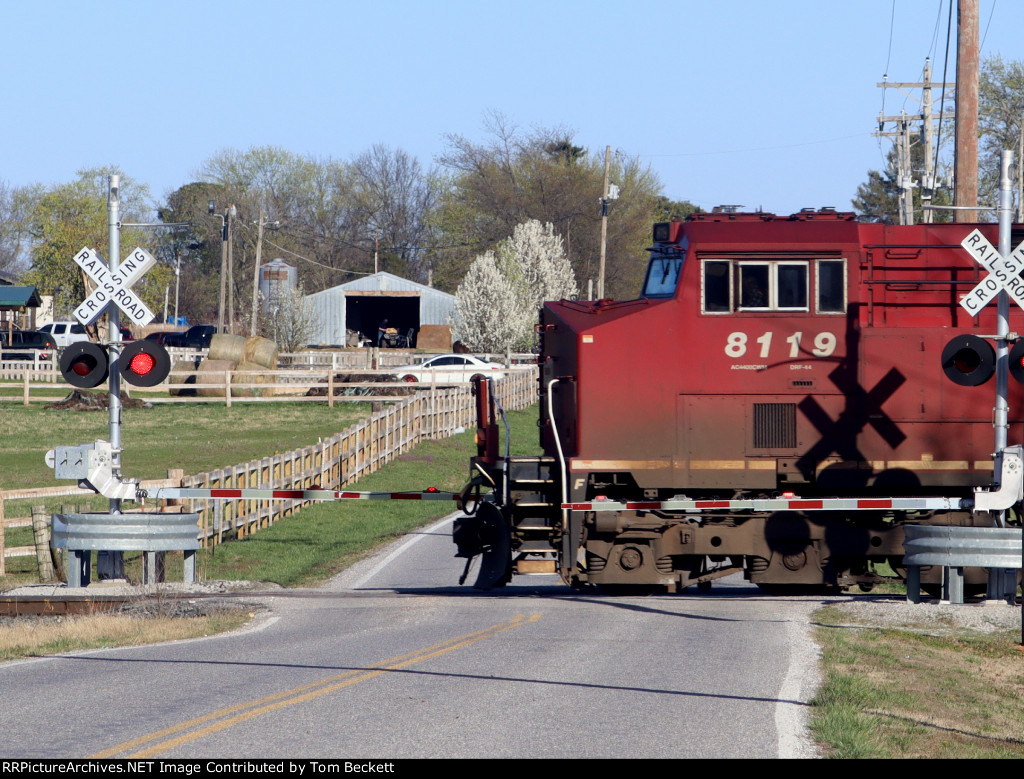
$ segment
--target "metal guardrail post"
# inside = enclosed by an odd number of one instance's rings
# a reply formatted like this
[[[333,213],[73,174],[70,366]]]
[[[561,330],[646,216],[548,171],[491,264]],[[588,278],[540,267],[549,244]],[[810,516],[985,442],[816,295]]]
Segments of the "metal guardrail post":
[[[943,566],[943,598],[952,603],[964,603],[963,567],[1021,569],[1022,530],[1018,528],[990,528],[947,526],[923,526],[909,525],[905,527],[904,562],[908,570],[907,585],[907,600],[914,603],[920,602],[920,567],[925,566]],[[993,597],[1006,598],[1012,605],[1016,592],[1016,580],[1008,590],[1004,587],[1001,593],[990,593]]]

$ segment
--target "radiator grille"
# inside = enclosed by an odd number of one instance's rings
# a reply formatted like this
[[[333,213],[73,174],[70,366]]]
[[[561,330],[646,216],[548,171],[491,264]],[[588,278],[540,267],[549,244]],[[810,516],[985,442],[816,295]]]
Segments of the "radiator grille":
[[[780,403],[755,403],[753,407],[753,448],[779,448],[792,449],[796,447],[796,404]]]

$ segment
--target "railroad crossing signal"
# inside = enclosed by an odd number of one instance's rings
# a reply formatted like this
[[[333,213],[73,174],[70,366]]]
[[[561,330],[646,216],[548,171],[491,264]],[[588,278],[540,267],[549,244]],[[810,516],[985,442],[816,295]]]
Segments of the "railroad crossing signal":
[[[74,316],[84,325],[91,324],[100,317],[111,303],[116,305],[138,326],[148,325],[156,316],[138,296],[131,292],[131,286],[156,263],[156,259],[142,248],[135,248],[113,274],[94,250],[85,247],[72,259],[96,282],[97,287],[74,312]]]
[[[971,315],[975,315],[1002,291],[1006,291],[1011,299],[1024,310],[1024,279],[1020,275],[1024,265],[1024,242],[1018,245],[1007,257],[1003,257],[978,229],[974,229],[961,243],[961,246],[971,254],[977,262],[991,272],[960,301],[960,305]]]
[[[121,350],[118,360],[119,371],[122,378],[132,385],[144,387],[156,386],[166,378],[170,370],[170,358],[163,346],[149,341],[137,340],[129,343]],[[65,349],[61,356],[60,367],[63,378],[73,386],[81,388],[95,388],[108,378],[110,361],[106,347],[89,341],[73,343]]]

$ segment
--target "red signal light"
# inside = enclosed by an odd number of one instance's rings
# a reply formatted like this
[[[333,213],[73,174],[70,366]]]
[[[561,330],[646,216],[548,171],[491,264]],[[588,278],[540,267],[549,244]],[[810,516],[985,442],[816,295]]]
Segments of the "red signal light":
[[[166,378],[170,370],[170,358],[164,347],[153,342],[141,340],[132,342],[126,346],[121,353],[119,363],[121,374],[125,381],[136,386],[149,387],[157,385]]]
[[[1014,344],[1010,351],[1008,360],[1010,373],[1016,381],[1024,384],[1024,339],[1019,339]]]
[[[134,374],[140,376],[144,376],[150,373],[153,369],[156,363],[152,355],[141,353],[136,355],[131,359],[129,369]]]

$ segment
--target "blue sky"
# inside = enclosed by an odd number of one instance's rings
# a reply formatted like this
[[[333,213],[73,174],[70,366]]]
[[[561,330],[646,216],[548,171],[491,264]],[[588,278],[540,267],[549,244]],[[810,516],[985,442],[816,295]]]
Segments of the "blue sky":
[[[428,167],[445,148],[446,133],[484,141],[486,113],[496,111],[521,128],[562,126],[574,131],[577,143],[601,153],[606,145],[651,164],[672,199],[687,199],[707,209],[724,202],[786,214],[812,205],[845,208],[869,170],[882,168],[889,141],[873,137],[884,96],[886,114],[918,111],[917,103],[875,85],[888,73],[889,81],[919,81],[928,55],[941,81],[949,0],[658,0],[578,1],[406,0],[174,1],[2,0],[5,35],[0,57],[4,75],[0,179],[11,185],[69,182],[80,168],[114,164],[149,186],[156,200],[191,180],[203,162],[221,149],[271,145],[320,158],[350,159],[377,143],[406,150]],[[1024,59],[1024,4],[1018,0],[981,0],[982,54]]]

